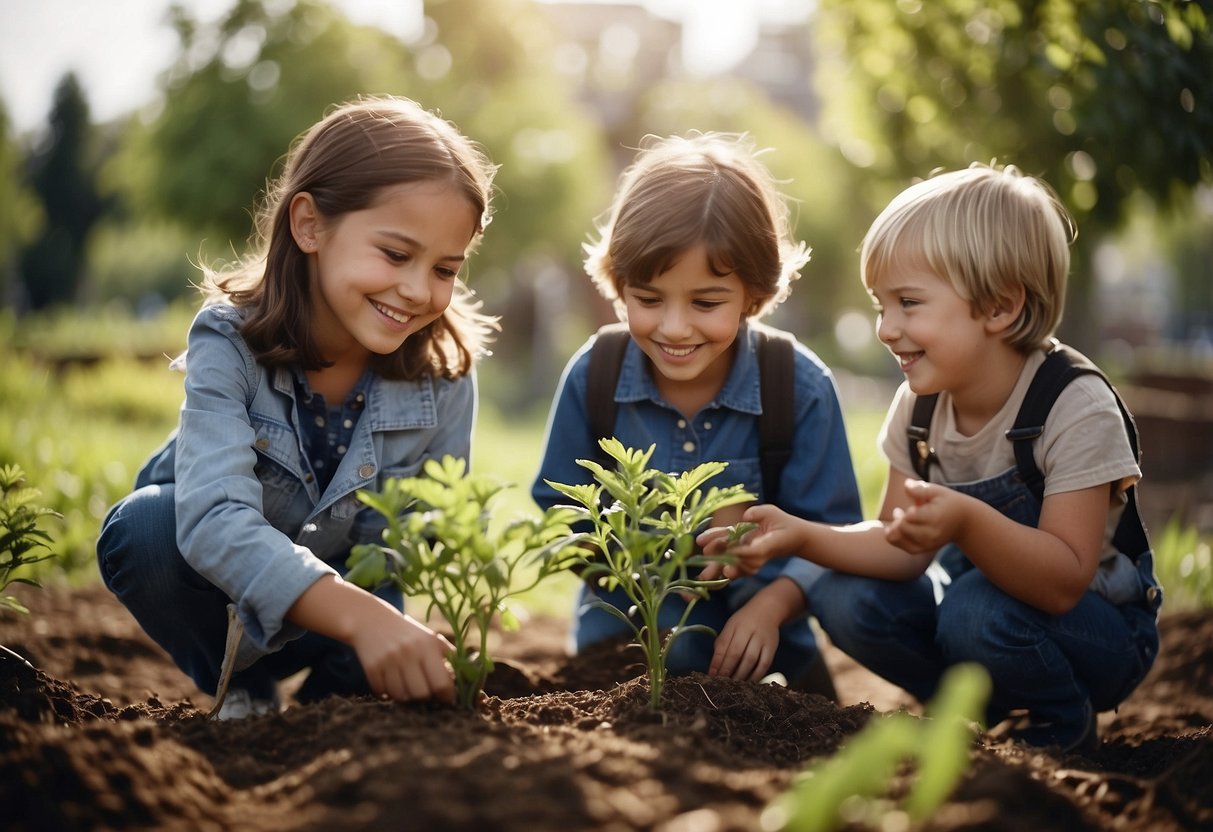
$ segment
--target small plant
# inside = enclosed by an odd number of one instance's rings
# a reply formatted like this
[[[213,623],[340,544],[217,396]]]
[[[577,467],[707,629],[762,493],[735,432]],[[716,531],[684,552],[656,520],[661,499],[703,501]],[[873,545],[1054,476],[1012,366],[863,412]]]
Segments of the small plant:
[[[659,709],[665,678],[666,655],[677,637],[694,631],[716,634],[704,625],[684,626],[694,603],[727,580],[702,581],[694,578],[692,572],[721,559],[695,554],[694,539],[718,509],[756,499],[740,485],[702,490],[702,486],[728,466],[723,462],[707,462],[677,476],[648,468],[654,445],[644,452],[625,447],[615,438],[600,440],[600,446],[617,464],[617,470],[609,470],[594,460],[576,461],[592,473],[598,484],[568,485],[548,482],[554,488],[577,503],[580,519],[591,521],[593,528],[585,540],[594,553],[584,556],[582,579],[609,591],[621,587],[633,606],[626,612],[598,599],[591,604],[623,620],[631,628],[645,656],[650,689],[650,708]],[[673,592],[690,599],[678,623],[663,640],[658,624],[658,610]],[[604,506],[604,493],[611,502]]]
[[[25,474],[18,465],[2,465],[0,469],[0,592],[12,583],[40,586],[35,579],[14,575],[18,569],[55,557],[49,550],[51,539],[48,533],[38,527],[39,520],[46,516],[59,516],[56,511],[33,504],[41,495],[40,491],[25,485]],[[14,596],[0,596],[0,607],[28,614],[28,609]]]
[[[578,516],[571,508],[553,508],[538,518],[523,518],[503,524],[490,523],[490,509],[495,497],[508,487],[488,477],[466,474],[466,461],[448,456],[426,462],[423,476],[386,481],[382,492],[359,491],[358,499],[387,518],[383,544],[362,544],[352,548],[346,580],[371,589],[390,579],[407,596],[426,595],[430,600],[427,616],[436,609],[451,628],[454,653],[450,656],[459,706],[471,709],[475,704],[494,665],[487,644],[492,618],[498,615],[505,630],[517,630],[518,622],[505,600],[526,591],[573,562],[578,538],[568,525]]]
[[[847,824],[859,824],[866,828],[908,828],[929,818],[947,799],[967,769],[973,730],[971,726],[981,718],[990,693],[990,676],[980,665],[969,663],[952,666],[943,677],[937,694],[926,707],[926,719],[917,719],[902,711],[868,724],[838,753],[800,775],[792,788],[770,805],[762,818],[762,828],[768,832],[830,832]],[[915,778],[900,805],[885,797],[894,776],[907,760],[916,762]]]

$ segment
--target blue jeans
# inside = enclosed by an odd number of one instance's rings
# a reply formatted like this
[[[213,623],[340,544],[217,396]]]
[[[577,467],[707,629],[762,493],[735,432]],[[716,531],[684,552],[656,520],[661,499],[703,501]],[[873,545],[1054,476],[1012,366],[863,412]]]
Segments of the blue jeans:
[[[105,584],[131,613],[143,629],[204,692],[215,693],[224,652],[229,598],[188,565],[177,549],[173,483],[140,487],[113,507],[103,524],[97,546],[98,565]],[[371,693],[355,652],[345,644],[308,632],[232,676],[232,687],[248,689],[255,698],[272,698],[278,681],[307,668],[312,669],[294,698],[301,702],[313,701],[334,694],[350,695]],[[391,586],[375,593],[399,609],[403,606],[400,593]]]
[[[632,633],[625,623],[607,611],[585,606],[597,597],[624,611],[632,604],[621,588],[608,592],[601,589],[591,590],[583,583],[579,592],[572,627],[572,638],[577,652],[599,641]],[[795,682],[808,671],[819,651],[807,615],[784,624],[780,629],[779,644],[768,672],[781,672],[789,682]],[[719,634],[730,616],[748,600],[759,587],[755,582],[746,582],[750,585],[731,586],[715,591],[706,599],[697,599],[685,625],[703,624]],[[715,638],[705,633],[693,632],[677,636],[667,655],[666,665],[668,676],[708,671],[715,648]],[[659,627],[664,630],[677,624],[688,603],[674,594],[658,610]]]
[[[1089,712],[1113,709],[1130,694],[1148,672],[1159,649],[1155,611],[1144,602],[1115,606],[1089,590],[1074,609],[1060,616],[1050,615],[1015,599],[993,585],[979,570],[971,569],[953,578],[937,606],[931,578],[925,575],[909,582],[890,582],[829,571],[810,588],[810,605],[824,630],[838,647],[870,670],[925,702],[933,696],[945,669],[953,664],[970,661],[982,664],[991,675],[993,693],[987,709],[988,726],[997,723],[1015,709],[1028,709],[1034,722],[1081,726]],[[1147,552],[1138,568],[1152,576],[1152,556]]]

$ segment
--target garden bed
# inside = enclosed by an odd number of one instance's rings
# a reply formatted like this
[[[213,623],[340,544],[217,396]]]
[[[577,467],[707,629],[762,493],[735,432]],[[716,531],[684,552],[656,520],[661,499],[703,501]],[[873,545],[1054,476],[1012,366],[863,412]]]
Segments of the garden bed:
[[[535,618],[496,643],[502,662],[490,680],[482,707],[471,713],[432,705],[337,699],[235,723],[206,720],[210,698],[196,690],[101,586],[17,591],[34,615],[0,614],[0,641],[36,664],[37,673],[0,661],[0,798],[6,830],[122,828],[280,830],[653,830],[701,832],[760,829],[763,810],[809,763],[834,753],[871,719],[913,702],[826,646],[842,704],[788,690],[697,675],[668,681],[662,714],[649,711],[639,650],[616,644],[573,660],[563,654],[567,622]],[[953,797],[932,819],[929,829],[1075,830],[1080,829],[1164,830],[1213,828],[1213,616],[1195,612],[1164,615],[1162,652],[1151,675],[1117,713],[1101,714],[1101,748],[1088,756],[1058,755],[985,734],[974,749],[969,772]]]

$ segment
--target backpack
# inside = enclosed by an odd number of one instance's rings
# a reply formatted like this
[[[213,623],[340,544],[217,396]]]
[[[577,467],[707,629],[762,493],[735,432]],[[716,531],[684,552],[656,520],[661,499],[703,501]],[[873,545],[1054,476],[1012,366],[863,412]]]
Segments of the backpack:
[[[1071,348],[1054,341],[1051,350],[1031,381],[1012,427],[1005,435],[1013,444],[1018,479],[1027,485],[1039,502],[1043,502],[1044,477],[1036,463],[1032,451],[1033,441],[1042,434],[1047,417],[1059,395],[1070,382],[1084,374],[1096,374],[1111,389],[1119,407],[1132,450],[1139,463],[1141,457],[1134,420],[1117,391],[1102,371],[1086,357]],[[910,458],[916,474],[925,481],[929,481],[930,466],[940,462],[929,442],[929,425],[939,394],[916,397],[907,434]],[[1151,548],[1137,507],[1136,483],[1126,491],[1126,504],[1113,537],[1113,544],[1135,563]]]
[[[775,502],[782,469],[791,455],[794,415],[794,348],[790,337],[775,331],[754,327],[757,339],[762,411],[759,417],[759,456],[765,502]],[[625,323],[605,325],[599,329],[590,355],[587,384],[587,410],[591,437],[597,446],[598,439],[613,437],[616,415],[615,391],[630,334]]]

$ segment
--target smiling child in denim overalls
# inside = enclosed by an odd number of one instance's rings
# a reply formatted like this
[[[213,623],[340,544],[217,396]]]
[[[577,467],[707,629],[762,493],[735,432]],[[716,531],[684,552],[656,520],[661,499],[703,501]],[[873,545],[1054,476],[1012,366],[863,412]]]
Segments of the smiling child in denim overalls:
[[[765,505],[745,513],[761,527],[732,552],[740,561],[726,573],[748,573],[772,555],[793,551],[832,570],[811,587],[809,606],[835,644],[873,671],[925,701],[932,696],[946,667],[974,661],[988,669],[994,688],[986,713],[990,726],[1007,719],[1010,736],[1034,745],[1086,751],[1097,745],[1096,713],[1116,707],[1145,677],[1158,651],[1157,610],[1161,600],[1146,536],[1136,511],[1134,488],[1140,474],[1131,422],[1110,385],[1088,361],[1050,339],[1061,318],[1073,223],[1049,186],[1014,169],[976,165],[921,181],[895,198],[870,228],[861,251],[862,278],[878,307],[878,334],[906,375],[886,418],[879,442],[891,465],[879,520],[842,527],[807,522]],[[1050,355],[1049,366],[1077,362],[1085,369],[1064,383],[1039,424],[1025,429],[1019,416],[1041,402],[1030,386]],[[700,537],[710,554],[727,545],[718,531]]]

